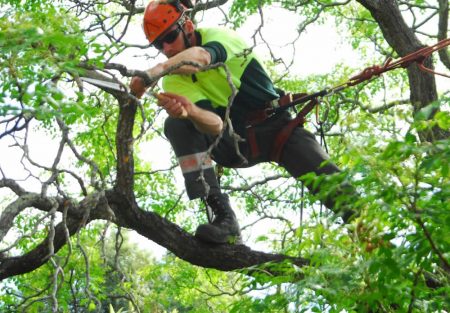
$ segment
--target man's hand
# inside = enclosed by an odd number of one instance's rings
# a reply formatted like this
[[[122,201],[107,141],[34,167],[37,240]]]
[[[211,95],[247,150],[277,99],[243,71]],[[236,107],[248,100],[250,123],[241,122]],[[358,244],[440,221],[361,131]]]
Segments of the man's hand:
[[[147,88],[145,85],[144,79],[138,76],[134,76],[131,81],[130,84],[130,89],[131,93],[135,95],[137,98],[141,98],[144,94]]]
[[[176,118],[188,118],[190,112],[192,112],[194,104],[185,97],[171,93],[160,93],[154,95],[158,100],[158,105],[165,109],[169,116]]]
[[[165,93],[155,94],[155,96],[158,100],[158,105],[164,108],[171,117],[176,118],[186,118],[190,120],[199,131],[213,135],[218,135],[222,131],[223,123],[219,116],[213,112],[205,110],[197,106],[188,99],[186,97],[171,93]]]
[[[145,71],[152,80],[150,85],[145,85],[145,81],[142,77],[138,76],[134,76],[131,80],[130,85],[130,90],[137,98],[141,98],[144,94],[148,88],[153,87],[156,85],[158,80],[154,78],[160,75],[164,69],[163,65],[161,64],[157,64],[157,65]]]

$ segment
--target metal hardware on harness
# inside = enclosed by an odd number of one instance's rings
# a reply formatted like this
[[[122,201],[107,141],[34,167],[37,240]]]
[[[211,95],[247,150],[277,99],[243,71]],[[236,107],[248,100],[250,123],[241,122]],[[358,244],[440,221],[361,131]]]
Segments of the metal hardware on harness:
[[[272,100],[268,102],[269,106],[269,108],[275,108],[279,106],[279,98]]]
[[[301,94],[302,96],[295,99],[295,98],[290,102],[282,106],[280,106],[276,108],[270,108],[266,109],[267,112],[271,114],[276,114],[276,113],[284,111],[299,104],[308,102],[309,101],[315,100],[318,98],[326,96],[330,91],[329,90],[329,89],[324,89],[320,91],[312,94]]]
[[[294,94],[289,93],[279,98],[274,100],[268,101],[265,104],[265,108],[258,110],[254,110],[248,113],[246,120],[246,128],[248,129],[262,122],[271,117],[278,112],[277,109],[281,108],[286,105],[289,105],[293,100],[305,95],[304,93]]]

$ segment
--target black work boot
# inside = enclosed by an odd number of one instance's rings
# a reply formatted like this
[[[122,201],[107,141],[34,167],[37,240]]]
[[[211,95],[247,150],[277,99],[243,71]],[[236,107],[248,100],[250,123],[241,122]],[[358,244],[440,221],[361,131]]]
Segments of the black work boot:
[[[242,244],[242,242],[239,225],[234,212],[231,208],[229,201],[228,196],[224,194],[219,194],[215,195],[210,195],[206,201],[214,213],[215,217],[211,223],[199,225],[196,231],[195,236],[201,240],[207,242],[220,244],[224,243],[237,244]]]

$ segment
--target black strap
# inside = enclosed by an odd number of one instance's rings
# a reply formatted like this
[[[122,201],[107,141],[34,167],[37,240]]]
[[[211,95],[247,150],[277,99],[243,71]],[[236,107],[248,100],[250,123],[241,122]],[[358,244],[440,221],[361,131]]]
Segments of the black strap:
[[[329,153],[325,137],[325,135],[323,127],[323,122],[319,122],[319,127],[317,128],[319,132],[321,140],[321,143],[324,147],[326,152],[327,152],[328,155]]]

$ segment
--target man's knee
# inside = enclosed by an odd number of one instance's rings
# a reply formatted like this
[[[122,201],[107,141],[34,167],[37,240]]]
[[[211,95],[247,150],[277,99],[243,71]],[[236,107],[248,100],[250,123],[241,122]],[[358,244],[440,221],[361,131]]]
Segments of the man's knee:
[[[328,155],[317,141],[312,133],[303,128],[297,128],[291,136],[285,146],[282,156],[281,165],[288,170],[289,173],[294,177],[299,177],[305,175],[306,173],[313,172],[317,175],[326,174],[328,175],[340,172],[339,168],[332,162],[330,160]]]
[[[329,175],[341,172],[341,171],[338,166],[329,159],[327,160],[326,160],[320,165],[317,168],[314,172],[318,175],[324,175],[322,174]]]

